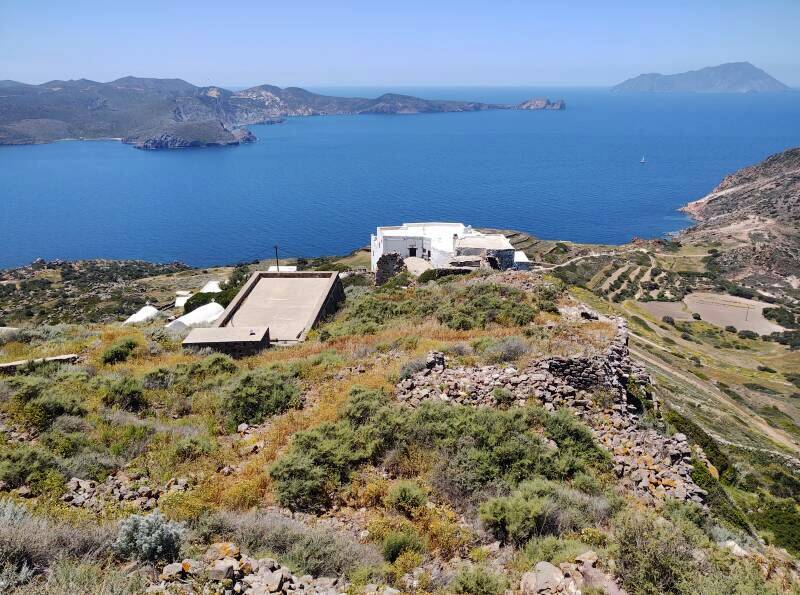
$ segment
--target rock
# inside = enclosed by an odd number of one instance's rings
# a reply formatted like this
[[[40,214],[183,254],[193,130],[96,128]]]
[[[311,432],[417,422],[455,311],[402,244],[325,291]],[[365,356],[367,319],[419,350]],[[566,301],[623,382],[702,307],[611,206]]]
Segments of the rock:
[[[226,558],[215,561],[209,573],[209,580],[220,581],[227,579],[232,579],[236,570],[238,569],[238,562],[233,558]]]
[[[205,560],[209,562],[226,558],[236,558],[240,555],[240,551],[237,545],[231,542],[218,542],[211,545],[206,551],[203,557]]]
[[[206,565],[197,560],[191,559],[184,559],[181,564],[183,572],[187,574],[192,576],[196,576],[202,573]]]
[[[594,567],[598,559],[597,555],[594,551],[590,550],[580,555],[575,558],[575,561],[579,564],[586,566]]]
[[[246,423],[240,423],[237,428],[237,432],[242,433],[246,432],[249,428],[250,426]]]
[[[537,589],[536,572],[527,572],[522,575],[520,586],[520,590],[523,595],[537,595],[538,591]]]
[[[163,569],[160,575],[161,580],[169,581],[176,580],[180,578],[183,571],[182,563],[174,562],[176,563],[167,564]]]
[[[565,577],[560,569],[548,562],[542,561],[537,563],[534,569],[537,592],[546,592],[549,590],[554,592]]]
[[[748,554],[746,550],[742,548],[739,544],[732,540],[729,540],[722,543],[722,546],[730,550],[731,554],[736,557],[740,558],[747,557]]]

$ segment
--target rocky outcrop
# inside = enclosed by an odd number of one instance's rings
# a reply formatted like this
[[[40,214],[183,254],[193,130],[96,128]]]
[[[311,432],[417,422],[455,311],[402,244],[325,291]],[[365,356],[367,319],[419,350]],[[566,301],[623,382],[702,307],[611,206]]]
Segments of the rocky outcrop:
[[[566,104],[564,100],[560,99],[551,102],[549,98],[534,98],[521,103],[517,107],[517,109],[524,110],[563,110],[566,108]]]
[[[524,595],[546,595],[567,594],[580,595],[583,591],[591,589],[610,595],[625,595],[625,591],[618,585],[614,577],[596,567],[598,559],[597,554],[590,550],[576,557],[573,563],[568,562],[562,563],[557,566],[545,561],[538,562],[532,570],[523,574],[520,583],[519,594]]]
[[[205,553],[202,560],[188,559],[166,565],[159,575],[160,583],[153,585],[147,589],[147,593],[167,593],[174,592],[173,586],[180,584],[184,587],[183,592],[211,592],[240,593],[252,595],[268,595],[274,593],[302,593],[324,595],[335,595],[346,592],[348,588],[347,582],[337,577],[325,577],[315,578],[309,575],[297,576],[287,567],[280,564],[272,558],[262,558],[256,559],[242,554],[238,546],[230,542],[220,542],[211,545]],[[216,591],[215,584],[220,588]]]
[[[609,346],[599,355],[592,357],[559,358],[543,358],[522,371],[513,367],[492,366],[448,368],[444,354],[437,352],[428,353],[425,369],[398,383],[395,394],[398,400],[414,407],[428,400],[445,401],[473,407],[523,405],[530,399],[535,399],[550,411],[568,407],[593,431],[600,445],[611,453],[613,465],[622,487],[645,504],[656,506],[671,498],[703,504],[706,493],[692,481],[692,451],[684,435],[667,436],[639,425],[639,413],[642,399],[657,409],[649,394],[649,379],[644,369],[631,360],[627,345],[628,336],[627,325],[623,319],[615,319],[618,331]]]
[[[142,476],[137,474],[126,474],[121,472],[110,476],[103,482],[99,483],[93,480],[85,480],[74,477],[67,482],[66,491],[61,500],[71,506],[85,508],[95,511],[99,511],[109,505],[125,503],[136,507],[143,511],[155,509],[161,496],[166,493],[187,491],[191,485],[189,478],[174,478],[169,480],[164,489],[148,485]]]

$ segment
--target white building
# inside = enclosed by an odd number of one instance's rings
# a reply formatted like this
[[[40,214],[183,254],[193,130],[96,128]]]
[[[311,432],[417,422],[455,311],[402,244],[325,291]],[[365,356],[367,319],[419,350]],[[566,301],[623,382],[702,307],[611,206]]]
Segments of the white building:
[[[397,253],[403,258],[418,257],[427,260],[436,268],[450,267],[453,259],[460,256],[484,256],[496,259],[498,268],[505,269],[514,267],[514,248],[503,234],[485,234],[461,223],[433,222],[425,223],[405,223],[399,226],[378,227],[375,234],[371,236],[371,270],[376,269],[378,259],[384,254]]]

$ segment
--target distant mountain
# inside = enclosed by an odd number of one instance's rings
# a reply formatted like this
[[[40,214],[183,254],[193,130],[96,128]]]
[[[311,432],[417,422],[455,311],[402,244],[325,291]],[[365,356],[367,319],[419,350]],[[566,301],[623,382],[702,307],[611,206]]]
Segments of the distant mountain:
[[[655,73],[643,74],[625,81],[613,87],[612,90],[623,92],[682,92],[717,93],[784,92],[792,89],[748,62],[735,62],[677,74],[665,75]]]
[[[335,114],[405,114],[477,111],[493,109],[564,109],[563,101],[552,103],[546,99],[515,105],[488,104],[476,102],[432,100],[397,94],[386,94],[374,99],[324,96],[296,87],[280,88],[269,84],[234,92],[215,86],[198,87],[179,79],[162,79],[126,77],[107,83],[88,80],[52,81],[37,86],[10,81],[0,81],[0,144],[32,144],[72,138],[83,139],[115,138],[144,149],[175,148],[237,144],[254,140],[254,136],[244,127],[248,125],[280,122],[284,117]]]

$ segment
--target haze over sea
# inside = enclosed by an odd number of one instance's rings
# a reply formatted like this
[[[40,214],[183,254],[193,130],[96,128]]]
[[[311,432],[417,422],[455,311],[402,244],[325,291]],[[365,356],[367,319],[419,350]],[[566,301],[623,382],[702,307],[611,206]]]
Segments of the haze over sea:
[[[726,174],[800,143],[800,92],[771,95],[621,95],[604,89],[486,88],[310,88],[316,92],[373,97],[388,91],[433,98],[516,103],[534,96],[566,99],[566,112],[503,111],[395,116],[294,117],[279,125],[251,127],[259,142],[232,148],[147,152],[114,141],[62,142],[49,145],[0,147],[0,267],[18,266],[34,259],[135,258],[156,261],[179,260],[198,267],[269,257],[276,243],[285,257],[342,254],[365,245],[376,226],[423,220],[463,221],[474,225],[516,229],[544,238],[596,243],[625,243],[635,236],[653,238],[689,225],[689,221],[675,209],[709,192]]]

